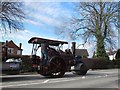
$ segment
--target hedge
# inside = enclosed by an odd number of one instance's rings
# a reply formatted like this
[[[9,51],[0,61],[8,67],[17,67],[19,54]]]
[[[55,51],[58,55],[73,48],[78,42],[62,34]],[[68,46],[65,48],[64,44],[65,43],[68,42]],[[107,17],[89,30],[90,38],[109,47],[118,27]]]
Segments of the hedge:
[[[117,68],[120,68],[120,59],[115,59],[117,60],[113,60],[115,66],[113,67]]]
[[[93,60],[94,64],[93,68],[91,69],[105,69],[114,68],[114,62],[109,60],[99,59],[97,60]]]
[[[32,71],[32,62],[30,58],[31,57],[26,55],[21,57],[22,61],[22,72],[27,72]]]

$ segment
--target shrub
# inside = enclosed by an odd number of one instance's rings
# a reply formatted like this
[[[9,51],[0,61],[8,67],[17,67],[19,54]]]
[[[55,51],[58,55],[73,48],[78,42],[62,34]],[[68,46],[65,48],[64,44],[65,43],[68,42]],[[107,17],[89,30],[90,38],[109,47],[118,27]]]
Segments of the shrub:
[[[31,62],[30,56],[25,55],[21,57],[22,61],[22,72],[27,72],[32,70],[32,60]]]
[[[107,69],[115,67],[114,66],[114,62],[112,61],[101,58],[97,58],[92,60],[93,61],[93,65],[92,69]]]
[[[120,59],[115,59],[117,60],[113,60],[115,68],[120,68]]]

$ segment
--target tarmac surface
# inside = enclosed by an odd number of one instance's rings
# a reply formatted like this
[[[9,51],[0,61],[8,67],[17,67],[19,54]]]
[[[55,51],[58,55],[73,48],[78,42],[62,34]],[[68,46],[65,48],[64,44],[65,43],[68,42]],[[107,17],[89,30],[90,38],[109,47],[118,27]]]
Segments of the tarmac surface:
[[[119,88],[118,86],[119,82],[120,78],[119,80],[118,73],[119,75],[119,70],[117,69],[109,69],[107,70],[89,70],[85,76],[81,76],[72,74],[72,72],[68,72],[61,78],[46,78],[36,73],[31,73],[33,74],[28,73],[21,75],[10,75],[0,76],[0,77],[2,81],[0,83],[0,88]]]

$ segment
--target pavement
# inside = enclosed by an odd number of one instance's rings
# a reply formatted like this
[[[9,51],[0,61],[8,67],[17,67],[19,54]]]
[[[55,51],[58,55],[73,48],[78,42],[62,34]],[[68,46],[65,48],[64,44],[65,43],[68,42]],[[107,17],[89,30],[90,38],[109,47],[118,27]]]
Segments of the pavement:
[[[118,69],[109,69],[107,70],[89,70],[87,74],[85,76],[81,76],[72,74],[72,72],[67,72],[64,76],[63,78],[46,78],[36,73],[32,74],[22,75],[12,75],[2,76],[1,79],[2,77],[2,82],[0,82],[1,86],[0,87],[3,88],[119,88],[118,85],[119,84]]]
[[[36,72],[23,72],[25,73],[16,74],[19,75],[33,75],[34,73],[34,75],[38,73]],[[15,75],[4,74],[3,75],[1,71],[0,76],[1,78],[7,76],[13,76]]]

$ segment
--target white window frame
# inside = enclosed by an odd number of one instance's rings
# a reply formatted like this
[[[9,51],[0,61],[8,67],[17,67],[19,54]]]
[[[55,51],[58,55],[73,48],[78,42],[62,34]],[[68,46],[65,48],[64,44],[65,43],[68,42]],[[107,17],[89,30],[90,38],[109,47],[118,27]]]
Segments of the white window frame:
[[[10,54],[13,54],[14,48],[8,48],[7,52]]]
[[[21,54],[21,50],[17,50],[17,55],[20,55]]]

